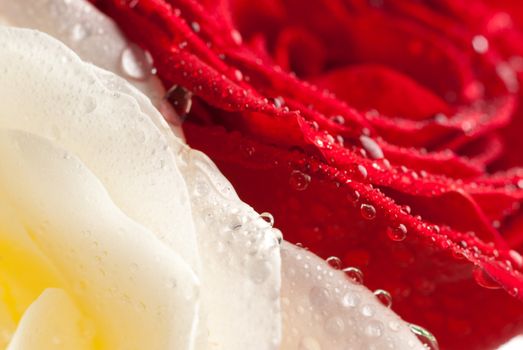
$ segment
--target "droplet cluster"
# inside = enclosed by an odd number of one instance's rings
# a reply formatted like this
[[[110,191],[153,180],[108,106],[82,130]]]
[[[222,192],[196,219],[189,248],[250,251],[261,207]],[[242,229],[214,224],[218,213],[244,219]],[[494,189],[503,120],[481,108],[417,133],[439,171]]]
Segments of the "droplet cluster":
[[[415,336],[406,324],[387,311],[390,304],[390,294],[382,290],[377,290],[374,294],[358,283],[353,283],[346,276],[352,274],[362,281],[362,273],[356,268],[348,268],[340,270],[341,260],[333,256],[324,261],[305,250],[285,244],[282,248],[283,278],[282,290],[285,300],[282,304],[284,328],[283,348],[288,348],[324,350],[367,349],[369,345],[376,349],[424,349],[416,345]]]

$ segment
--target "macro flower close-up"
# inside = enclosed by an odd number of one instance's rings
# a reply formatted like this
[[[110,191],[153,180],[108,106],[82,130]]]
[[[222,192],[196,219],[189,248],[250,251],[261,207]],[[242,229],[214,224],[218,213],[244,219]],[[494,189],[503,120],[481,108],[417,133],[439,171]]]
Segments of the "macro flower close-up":
[[[85,349],[160,350],[512,350],[523,349],[523,250],[523,53],[523,2],[509,0],[0,0],[0,346],[9,350]]]

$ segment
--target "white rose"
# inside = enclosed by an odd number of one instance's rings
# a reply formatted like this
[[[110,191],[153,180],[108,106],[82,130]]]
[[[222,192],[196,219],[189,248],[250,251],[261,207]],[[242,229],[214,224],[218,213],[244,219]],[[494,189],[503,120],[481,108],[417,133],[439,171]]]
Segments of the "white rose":
[[[148,73],[147,56],[133,48],[129,56],[129,46],[112,22],[82,0],[30,1],[0,0],[0,16],[7,25],[28,27],[47,32],[75,50],[76,54],[57,40],[34,30],[0,27],[0,342],[9,349],[115,349],[282,350],[413,349],[423,348],[406,323],[379,302],[369,290],[348,280],[343,272],[335,270],[314,254],[285,242],[279,244],[280,233],[237,197],[233,189],[207,157],[187,147],[172,131],[152,103],[160,107],[163,91],[158,81]],[[149,98],[124,80],[79,58],[130,78]]]

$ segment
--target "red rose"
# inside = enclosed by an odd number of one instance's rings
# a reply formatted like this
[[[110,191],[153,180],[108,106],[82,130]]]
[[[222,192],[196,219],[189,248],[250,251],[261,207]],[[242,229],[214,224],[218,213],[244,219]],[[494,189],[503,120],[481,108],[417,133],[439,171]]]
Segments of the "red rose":
[[[523,170],[514,168],[523,164],[523,118],[519,85],[523,70],[523,7],[518,1],[310,0],[223,1],[165,0],[100,0],[94,2],[117,21],[130,37],[152,53],[160,77],[167,88],[174,86],[168,98],[182,114],[188,110],[190,95],[195,94],[192,111],[184,126],[189,144],[209,154],[242,196],[259,211],[271,211],[287,240],[301,243],[323,257],[338,256],[345,266],[355,266],[363,270],[367,287],[387,289],[393,295],[393,309],[404,318],[432,330],[444,349],[490,349],[521,331],[523,324],[523,258],[517,253],[523,242],[520,202],[523,195]]]

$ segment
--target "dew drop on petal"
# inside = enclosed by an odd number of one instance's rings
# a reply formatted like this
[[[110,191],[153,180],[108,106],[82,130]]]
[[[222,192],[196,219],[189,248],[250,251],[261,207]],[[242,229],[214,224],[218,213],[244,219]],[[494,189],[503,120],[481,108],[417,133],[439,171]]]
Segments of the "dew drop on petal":
[[[164,97],[160,106],[160,111],[166,120],[172,124],[177,126],[182,124],[190,112],[192,105],[192,92],[179,85],[173,85],[166,93]]]
[[[345,124],[345,120],[343,116],[341,115],[335,115],[330,118],[331,121],[337,124],[341,125]]]
[[[269,99],[276,108],[280,108],[284,106],[285,105],[285,101],[282,96],[277,96],[279,97],[271,98]]]
[[[510,256],[517,267],[519,268],[523,267],[523,258],[521,255],[521,254],[514,250],[510,250],[509,253]]]
[[[362,204],[360,207],[360,211],[363,218],[369,220],[371,220],[375,218],[376,216],[376,211],[375,207],[370,204]]]
[[[411,214],[411,207],[407,205],[403,205],[405,206],[402,206],[400,210],[401,210],[402,213],[407,214]]]
[[[341,302],[342,306],[346,308],[352,308],[357,306],[360,302],[360,297],[358,292],[354,291],[349,291],[342,297]]]
[[[383,333],[383,324],[379,321],[375,320],[373,320],[369,322],[365,328],[365,335],[372,338],[376,338],[380,337]]]
[[[298,191],[302,191],[306,189],[309,185],[311,181],[311,177],[308,175],[298,170],[295,170],[290,173],[289,183],[292,188]]]
[[[475,35],[472,40],[472,44],[474,51],[475,51],[480,54],[486,53],[488,51],[489,45],[487,38],[482,35]]]
[[[369,304],[367,304],[362,306],[360,311],[362,315],[366,317],[370,317],[374,316],[375,312],[376,311],[374,306]]]
[[[366,179],[368,174],[367,169],[362,165],[358,165],[357,168],[357,170],[360,175],[362,179]]]
[[[274,224],[274,218],[272,214],[267,212],[264,212],[260,214],[260,218],[261,218],[265,221],[272,227]]]
[[[401,326],[399,322],[395,320],[393,320],[389,322],[388,325],[391,330],[396,332],[400,330],[400,326]]]
[[[134,44],[131,44],[122,51],[121,60],[121,67],[124,74],[130,78],[138,80],[145,80],[151,75],[153,64],[152,56],[148,52],[143,50],[139,46]]]
[[[429,350],[439,350],[439,346],[437,340],[434,335],[424,328],[420,326],[412,324],[409,324],[409,327],[412,333],[416,335],[416,336],[425,347]]]
[[[348,267],[342,270],[342,271],[346,273],[347,277],[355,283],[358,284],[363,284],[363,274],[361,270],[355,267]]]
[[[336,335],[340,334],[344,331],[344,327],[345,327],[343,319],[339,317],[335,316],[327,319],[324,326],[326,332],[330,334]]]
[[[240,45],[242,44],[242,37],[239,31],[235,30],[232,30],[231,32],[231,36],[235,44]]]
[[[121,4],[124,5],[129,6],[127,7],[132,8],[136,7],[139,2],[139,0],[121,0]]]
[[[275,236],[278,243],[278,244],[282,244],[283,240],[283,235],[281,231],[282,230],[276,229],[274,227],[273,232],[274,236]]]
[[[405,225],[401,224],[398,225],[393,227],[389,227],[387,230],[387,234],[390,239],[394,241],[402,241],[406,239],[407,235],[407,229]]]
[[[234,76],[237,81],[242,81],[243,79],[243,73],[239,70],[235,69],[237,70],[234,70]]]
[[[374,291],[374,294],[381,303],[385,306],[389,308],[391,307],[392,303],[392,298],[391,294],[387,291],[382,289],[378,289]]]
[[[358,201],[360,197],[360,193],[356,190],[349,190],[349,194],[348,192],[347,197],[351,203],[356,204]]]
[[[376,141],[369,137],[364,135],[362,135],[359,139],[362,146],[365,150],[368,156],[373,159],[380,159],[384,157],[384,156],[383,152],[381,148],[376,142]]]
[[[72,27],[70,35],[72,40],[75,41],[80,41],[86,38],[89,34],[87,30],[84,25],[80,23],[77,23]]]
[[[341,262],[340,258],[339,258],[335,256],[331,256],[327,258],[326,261],[331,267],[337,270],[340,270],[342,266],[342,262]]]
[[[191,22],[191,24],[190,24],[192,29],[195,33],[199,33],[201,29],[201,28],[198,22]]]
[[[498,289],[502,288],[500,284],[491,277],[485,270],[480,267],[476,267],[473,272],[473,274],[474,278],[478,285],[488,289]]]

